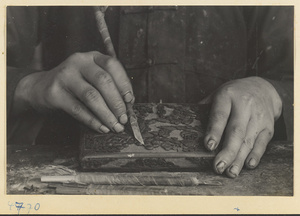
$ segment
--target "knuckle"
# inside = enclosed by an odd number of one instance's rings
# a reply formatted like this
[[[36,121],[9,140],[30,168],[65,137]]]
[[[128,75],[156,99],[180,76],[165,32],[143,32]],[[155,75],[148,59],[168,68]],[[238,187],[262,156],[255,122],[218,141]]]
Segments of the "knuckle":
[[[95,119],[94,118],[90,118],[88,121],[87,125],[90,127],[94,128],[94,127],[96,124],[97,123]]]
[[[102,71],[97,71],[95,74],[94,79],[98,81],[99,80],[101,80],[104,75],[102,75],[106,72]]]
[[[71,110],[71,114],[73,117],[77,117],[81,114],[82,110],[82,106],[79,104],[73,104]]]
[[[231,158],[232,159],[236,158],[237,152],[235,149],[231,148],[227,148],[224,150],[224,154],[228,157],[226,158]]]
[[[254,139],[249,137],[248,136],[245,140],[244,138],[243,145],[249,149],[250,150],[252,150],[254,146]]]
[[[76,73],[76,70],[74,65],[71,61],[71,63],[67,63],[62,65],[59,69],[59,71],[56,75],[56,80],[63,83],[68,81],[70,80],[73,75],[74,77],[74,73]]]
[[[234,97],[235,91],[235,90],[234,86],[230,85],[226,85],[220,88],[219,89],[215,94],[213,100],[215,102],[219,100],[219,99],[230,98]]]
[[[235,88],[231,85],[226,85],[228,86],[224,86],[221,91],[221,93],[220,91],[221,95],[225,95],[230,96],[234,95],[235,91]]]
[[[77,60],[82,59],[83,55],[83,53],[77,52],[73,54],[72,53],[71,59],[74,61],[79,61]]]
[[[254,102],[254,98],[253,95],[252,95],[249,93],[245,93],[241,96],[241,100],[244,104],[249,105],[253,103]]]
[[[60,67],[60,71],[57,75],[57,79],[60,79],[61,80],[65,74],[68,74],[70,70],[69,66],[66,64],[65,64]]]
[[[259,121],[264,119],[265,118],[265,114],[262,112],[256,112],[255,115],[256,119]]]
[[[244,138],[245,136],[245,132],[246,132],[244,128],[238,125],[236,125],[232,127],[231,132],[234,136],[236,136],[240,138]]]
[[[107,73],[103,71],[96,73],[96,79],[100,85],[104,85],[111,84],[113,81],[110,75]]]
[[[105,61],[105,67],[108,69],[112,68],[114,65],[118,63],[118,60],[116,58],[110,57]]]
[[[113,107],[116,111],[120,111],[119,112],[124,110],[125,108],[125,106],[123,102],[122,101],[118,101],[114,103]]]
[[[84,100],[93,102],[98,100],[99,99],[99,95],[97,91],[94,89],[86,89],[88,90],[84,91],[83,96]]]
[[[219,112],[215,112],[210,116],[210,120],[213,122],[223,121],[227,120],[228,115],[226,114],[228,113],[221,111],[217,111]]]
[[[58,86],[57,82],[54,82],[48,89],[46,93],[46,96],[45,97],[47,101],[55,101],[60,94],[59,90],[60,92],[59,84]]]

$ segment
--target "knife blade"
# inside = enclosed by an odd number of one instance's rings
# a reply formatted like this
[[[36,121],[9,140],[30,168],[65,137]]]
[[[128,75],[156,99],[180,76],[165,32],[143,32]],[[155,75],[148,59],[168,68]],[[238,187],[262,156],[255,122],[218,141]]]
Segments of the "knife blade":
[[[133,110],[133,104],[131,103],[126,103],[128,119],[129,119],[129,122],[131,126],[134,136],[140,143],[144,145],[144,143],[140,130],[138,123],[137,118]]]

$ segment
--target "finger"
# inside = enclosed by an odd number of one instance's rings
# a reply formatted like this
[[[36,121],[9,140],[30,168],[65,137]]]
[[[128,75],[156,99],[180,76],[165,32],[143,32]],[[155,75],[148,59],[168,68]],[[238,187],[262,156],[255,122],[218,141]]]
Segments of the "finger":
[[[118,121],[115,116],[108,107],[105,102],[103,98],[97,90],[83,79],[76,79],[68,87],[71,92],[90,110],[102,123],[113,131],[117,132],[121,132],[125,129],[124,128]]]
[[[96,64],[97,64],[110,74],[113,78],[117,87],[125,102],[134,102],[134,97],[131,83],[123,67],[119,61],[115,58],[101,54],[102,53],[94,53],[94,60]]]
[[[235,159],[243,141],[245,137],[246,133],[247,126],[249,122],[250,118],[250,114],[249,107],[247,108],[244,106],[237,105],[236,108],[234,105],[232,110],[230,119],[226,128],[224,141],[223,145],[223,149],[220,152],[216,157],[214,161],[214,168],[216,172],[220,174],[223,173],[226,168],[231,165],[234,160]]]
[[[107,133],[110,131],[106,126],[101,123],[87,108],[79,101],[66,91],[62,91],[59,98],[57,98],[56,102],[56,106],[64,111],[69,114],[77,120],[81,122],[90,128],[98,132],[103,133],[101,132]]]
[[[126,112],[126,108],[125,104],[113,79],[110,74],[105,71],[101,68],[96,65],[90,65],[89,69],[90,70],[84,73],[83,72],[83,77],[98,90],[103,98],[104,98],[105,102],[113,114],[119,119],[120,123],[124,124],[127,123],[128,118]],[[90,100],[98,100],[95,102],[98,102],[99,94],[98,94],[92,90],[85,92],[88,94],[83,97],[91,97]],[[96,107],[93,106],[93,111]],[[93,93],[94,94],[89,94],[89,93]]]
[[[253,150],[251,152],[248,156],[245,164],[247,168],[254,169],[259,163],[266,149],[268,144],[272,138],[274,133],[274,129],[272,128],[269,129],[267,128],[260,132],[260,133],[255,141]]]
[[[214,99],[212,105],[209,117],[206,133],[206,135],[204,139],[204,143],[205,147],[209,150],[214,150],[219,144],[230,114],[231,104],[231,99],[226,96],[222,96],[221,94],[217,94]]]
[[[257,122],[254,118],[251,118],[247,127],[247,130],[246,135],[242,143],[239,151],[237,154],[237,156],[230,166],[226,169],[226,173],[228,177],[234,178],[238,176],[244,165],[244,163],[247,157],[253,148],[254,144],[255,141],[258,135],[260,130],[261,130]]]

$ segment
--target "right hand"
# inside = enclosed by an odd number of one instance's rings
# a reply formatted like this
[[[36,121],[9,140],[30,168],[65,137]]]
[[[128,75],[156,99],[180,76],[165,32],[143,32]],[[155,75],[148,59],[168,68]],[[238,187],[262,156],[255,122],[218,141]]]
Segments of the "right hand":
[[[128,120],[126,113],[126,109],[125,102],[134,102],[134,98],[131,84],[121,63],[116,59],[94,51],[86,53],[76,53],[72,55],[55,68],[49,71],[34,73],[23,78],[19,83],[16,89],[14,99],[14,110],[17,112],[27,107],[31,107],[39,111],[60,109],[66,112],[95,131],[107,133],[111,130],[115,132],[120,132],[124,130],[123,126]]]

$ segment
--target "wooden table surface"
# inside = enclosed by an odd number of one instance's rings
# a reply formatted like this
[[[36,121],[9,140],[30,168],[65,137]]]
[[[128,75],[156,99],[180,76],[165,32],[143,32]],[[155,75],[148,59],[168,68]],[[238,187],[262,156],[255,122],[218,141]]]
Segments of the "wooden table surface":
[[[68,187],[74,191],[71,193],[78,194],[140,194],[189,195],[224,195],[229,196],[233,195],[238,196],[293,196],[293,144],[290,142],[276,142],[270,143],[266,152],[261,161],[260,165],[254,170],[243,170],[236,179],[231,179],[223,175],[217,175],[213,172],[211,167],[204,167],[198,172],[182,172],[173,174],[188,175],[195,175],[203,180],[212,180],[221,182],[222,186],[194,186],[190,187],[160,186],[138,186],[134,187],[114,186],[100,186],[94,187],[94,191],[89,187],[84,186]],[[42,175],[60,175],[73,174],[79,170],[78,154],[80,147],[68,144],[64,145],[34,145],[28,146],[10,145],[7,149],[7,194],[48,194],[63,193],[65,185],[53,185],[39,181]],[[164,175],[165,173],[153,172],[151,173]],[[63,189],[58,191],[59,187]]]

